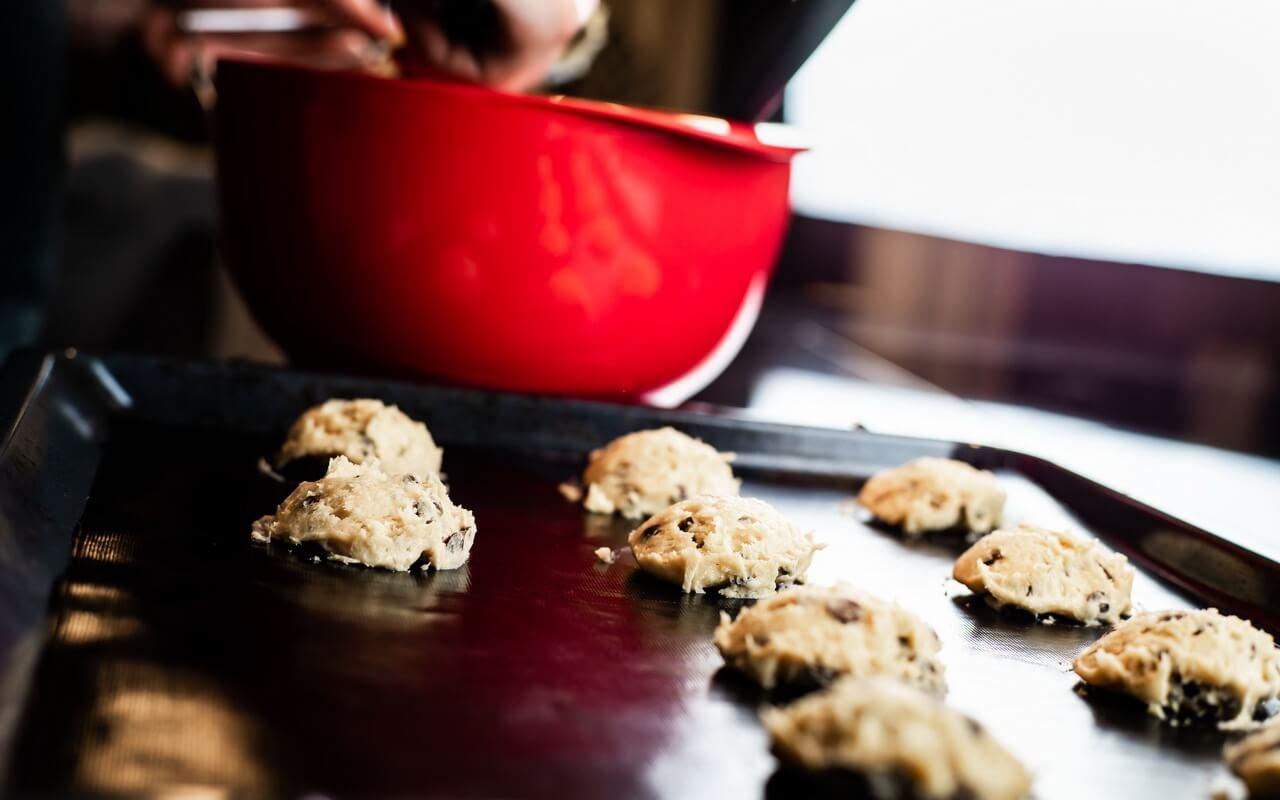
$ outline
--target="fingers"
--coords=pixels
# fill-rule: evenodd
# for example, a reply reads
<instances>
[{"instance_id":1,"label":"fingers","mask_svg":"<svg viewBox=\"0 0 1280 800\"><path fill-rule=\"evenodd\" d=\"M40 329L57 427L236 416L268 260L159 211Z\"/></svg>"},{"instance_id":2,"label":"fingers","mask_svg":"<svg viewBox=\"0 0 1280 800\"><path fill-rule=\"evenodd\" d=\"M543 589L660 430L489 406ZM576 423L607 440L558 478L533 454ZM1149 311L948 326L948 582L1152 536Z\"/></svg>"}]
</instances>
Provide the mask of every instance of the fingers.
<instances>
[{"instance_id":1,"label":"fingers","mask_svg":"<svg viewBox=\"0 0 1280 800\"><path fill-rule=\"evenodd\" d=\"M468 48L450 41L438 25L433 20L418 18L408 18L403 21L408 44L430 69L442 71L453 77L472 82L484 82L483 65Z\"/></svg>"},{"instance_id":2,"label":"fingers","mask_svg":"<svg viewBox=\"0 0 1280 800\"><path fill-rule=\"evenodd\" d=\"M450 42L433 19L405 13L403 20L408 44L429 66L464 80L483 83L506 91L525 91L539 84L579 28L578 4L573 0L493 0L501 13L507 47L498 52L475 53L458 43Z\"/></svg>"},{"instance_id":3,"label":"fingers","mask_svg":"<svg viewBox=\"0 0 1280 800\"><path fill-rule=\"evenodd\" d=\"M576 32L579 24L579 0L493 0L501 14L504 41L510 44L499 52L477 52L449 40L430 17L407 15L402 24L375 0L186 0L172 4L153 6L143 26L143 43L170 83L185 86L196 64L209 68L220 56L257 54L318 66L341 68L367 66L377 54L371 40L404 41L401 24L408 29L410 48L427 64L464 80L484 83L504 90L523 91L539 83ZM183 9L261 9L273 7L294 8L307 13L315 26L330 26L327 30L281 33L187 33L177 27L177 12Z\"/></svg>"},{"instance_id":4,"label":"fingers","mask_svg":"<svg viewBox=\"0 0 1280 800\"><path fill-rule=\"evenodd\" d=\"M326 0L323 4L330 7L351 24L375 39L387 39L397 43L404 39L399 23L389 9L383 7L374 0Z\"/></svg>"},{"instance_id":5,"label":"fingers","mask_svg":"<svg viewBox=\"0 0 1280 800\"><path fill-rule=\"evenodd\" d=\"M186 34L177 28L174 12L166 8L153 9L144 21L142 31L143 45L166 79L177 88L189 85L195 67L199 66L202 73L209 74L218 59L229 56L247 56L270 57L321 68L345 69L369 66L380 54L373 44L374 40L364 31L350 28L336 28L289 34Z\"/></svg>"}]
</instances>

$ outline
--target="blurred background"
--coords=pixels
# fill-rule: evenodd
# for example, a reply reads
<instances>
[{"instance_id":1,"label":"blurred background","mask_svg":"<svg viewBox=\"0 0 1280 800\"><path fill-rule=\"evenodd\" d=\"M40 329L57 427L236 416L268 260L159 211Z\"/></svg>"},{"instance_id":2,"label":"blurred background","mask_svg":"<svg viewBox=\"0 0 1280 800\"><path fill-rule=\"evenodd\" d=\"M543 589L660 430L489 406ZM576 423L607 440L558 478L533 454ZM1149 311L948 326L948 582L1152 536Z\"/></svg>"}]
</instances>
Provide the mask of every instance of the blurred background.
<instances>
[{"instance_id":1,"label":"blurred background","mask_svg":"<svg viewBox=\"0 0 1280 800\"><path fill-rule=\"evenodd\" d=\"M814 148L797 162L792 193L795 216L760 322L735 366L697 398L704 402L765 409L800 421L1002 439L1035 413L1050 437L1088 447L1087 423L1272 457L1280 452L1280 406L1275 376L1280 359L1280 166L1280 7L1262 0L1241 0L1225 8L1202 3L1084 0L858 0L790 83L775 118L798 126ZM143 53L136 28L145 0L71 0L66 4L18 2L44 40L15 42L31 62L47 51L49 85L12 85L29 103L65 77L65 172L59 198L22 198L9 214L56 214L61 231L51 305L44 320L32 321L45 345L277 361L283 358L250 319L218 262L211 163L205 117L193 94L168 88ZM707 112L723 112L762 45L760 1L609 0L608 41L587 74L563 90L588 97ZM12 130L28 147L47 146L55 130Z\"/></svg>"}]
</instances>

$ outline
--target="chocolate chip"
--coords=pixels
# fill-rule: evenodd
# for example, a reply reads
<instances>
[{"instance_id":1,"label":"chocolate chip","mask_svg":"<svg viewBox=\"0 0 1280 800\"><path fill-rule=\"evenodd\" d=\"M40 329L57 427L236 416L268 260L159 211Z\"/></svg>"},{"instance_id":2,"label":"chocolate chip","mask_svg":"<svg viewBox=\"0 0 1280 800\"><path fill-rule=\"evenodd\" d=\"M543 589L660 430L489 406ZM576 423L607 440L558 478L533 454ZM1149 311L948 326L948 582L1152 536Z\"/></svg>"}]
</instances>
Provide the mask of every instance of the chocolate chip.
<instances>
[{"instance_id":1,"label":"chocolate chip","mask_svg":"<svg viewBox=\"0 0 1280 800\"><path fill-rule=\"evenodd\" d=\"M651 538L657 534L660 530L661 526L655 524L641 531L640 537L642 540Z\"/></svg>"},{"instance_id":2,"label":"chocolate chip","mask_svg":"<svg viewBox=\"0 0 1280 800\"><path fill-rule=\"evenodd\" d=\"M1193 632L1192 636L1197 636L1203 634L1203 633L1205 629L1204 627L1199 627Z\"/></svg>"},{"instance_id":3,"label":"chocolate chip","mask_svg":"<svg viewBox=\"0 0 1280 800\"><path fill-rule=\"evenodd\" d=\"M690 531L693 526L695 521L691 515L681 520L678 525L679 529L684 532Z\"/></svg>"},{"instance_id":4,"label":"chocolate chip","mask_svg":"<svg viewBox=\"0 0 1280 800\"><path fill-rule=\"evenodd\" d=\"M897 640L900 647L904 649L908 649L911 643L909 638L905 636L899 636Z\"/></svg>"},{"instance_id":5,"label":"chocolate chip","mask_svg":"<svg viewBox=\"0 0 1280 800\"><path fill-rule=\"evenodd\" d=\"M1100 567L1108 580L1114 583L1114 576L1109 572L1105 566Z\"/></svg>"},{"instance_id":6,"label":"chocolate chip","mask_svg":"<svg viewBox=\"0 0 1280 800\"><path fill-rule=\"evenodd\" d=\"M820 686L825 686L831 683L839 676L838 672L828 667L817 665L807 667L808 676L813 684Z\"/></svg>"},{"instance_id":7,"label":"chocolate chip","mask_svg":"<svg viewBox=\"0 0 1280 800\"><path fill-rule=\"evenodd\" d=\"M1099 613L1104 613L1108 612L1110 607L1108 603L1104 602L1099 605Z\"/></svg>"},{"instance_id":8,"label":"chocolate chip","mask_svg":"<svg viewBox=\"0 0 1280 800\"><path fill-rule=\"evenodd\" d=\"M999 549L994 549L989 555L982 560L982 564L989 566L1002 559L1003 555Z\"/></svg>"},{"instance_id":9,"label":"chocolate chip","mask_svg":"<svg viewBox=\"0 0 1280 800\"><path fill-rule=\"evenodd\" d=\"M1033 593L1033 586L1029 584L1026 590L1026 596L1030 597Z\"/></svg>"},{"instance_id":10,"label":"chocolate chip","mask_svg":"<svg viewBox=\"0 0 1280 800\"><path fill-rule=\"evenodd\" d=\"M847 598L830 599L826 604L826 609L829 614L844 624L852 623L861 619L862 611L860 604Z\"/></svg>"}]
</instances>

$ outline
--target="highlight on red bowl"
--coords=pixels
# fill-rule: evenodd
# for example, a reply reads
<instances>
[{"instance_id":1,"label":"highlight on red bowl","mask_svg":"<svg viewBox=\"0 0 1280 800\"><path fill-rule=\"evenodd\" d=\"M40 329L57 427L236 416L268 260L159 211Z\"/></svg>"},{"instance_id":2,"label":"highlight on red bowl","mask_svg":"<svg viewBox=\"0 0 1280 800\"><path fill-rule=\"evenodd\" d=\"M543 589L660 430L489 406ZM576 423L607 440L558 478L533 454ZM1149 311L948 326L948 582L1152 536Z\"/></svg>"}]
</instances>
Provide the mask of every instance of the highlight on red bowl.
<instances>
[{"instance_id":1,"label":"highlight on red bowl","mask_svg":"<svg viewBox=\"0 0 1280 800\"><path fill-rule=\"evenodd\" d=\"M676 403L713 379L737 352L755 320L788 218L788 180L794 146L764 143L752 127L701 116L652 111L566 98L505 94L474 86L327 72L257 61L221 62L215 123L223 255L258 322L300 364L421 376L460 384L525 392Z\"/></svg>"}]
</instances>

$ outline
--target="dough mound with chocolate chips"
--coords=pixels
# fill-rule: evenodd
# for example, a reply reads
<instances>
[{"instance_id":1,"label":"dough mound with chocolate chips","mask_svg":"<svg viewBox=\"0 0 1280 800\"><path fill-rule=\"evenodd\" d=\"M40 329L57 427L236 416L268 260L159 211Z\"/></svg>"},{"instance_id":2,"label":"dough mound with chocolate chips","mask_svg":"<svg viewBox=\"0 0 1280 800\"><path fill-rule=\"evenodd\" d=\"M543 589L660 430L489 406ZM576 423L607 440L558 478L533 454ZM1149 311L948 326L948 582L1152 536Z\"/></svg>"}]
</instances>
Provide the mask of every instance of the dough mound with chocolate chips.
<instances>
[{"instance_id":1,"label":"dough mound with chocolate chips","mask_svg":"<svg viewBox=\"0 0 1280 800\"><path fill-rule=\"evenodd\" d=\"M939 800L962 797L983 800L1018 800L1027 796L1033 780L1024 767L977 723L929 695L900 682L884 678L844 678L825 690L784 707L767 709L761 714L775 753L782 761L815 772L848 770L865 777L875 796L901 796Z\"/></svg>"},{"instance_id":2,"label":"dough mound with chocolate chips","mask_svg":"<svg viewBox=\"0 0 1280 800\"><path fill-rule=\"evenodd\" d=\"M954 566L954 578L998 607L1017 607L1038 615L1055 615L1075 620L1087 625L1114 624L1129 612L1134 571L1124 556L1110 551L1093 539L1065 531L1060 532L1023 524L1016 529L998 530L983 537L958 558Z\"/></svg>"},{"instance_id":3,"label":"dough mound with chocolate chips","mask_svg":"<svg viewBox=\"0 0 1280 800\"><path fill-rule=\"evenodd\" d=\"M467 562L477 529L471 512L454 504L438 476L429 473L422 477L409 474L394 475L383 472L376 463L358 465L341 456L332 460L325 478L301 483L280 505L275 514L262 517L253 524L252 535L260 541L284 540L294 544L315 543L335 560L406 572L416 564L443 570L458 568Z\"/></svg>"},{"instance_id":4,"label":"dough mound with chocolate chips","mask_svg":"<svg viewBox=\"0 0 1280 800\"><path fill-rule=\"evenodd\" d=\"M680 585L685 592L702 593L708 589L718 590L723 597L758 597L802 581L815 552L821 548L807 532L802 531L765 502L752 498L702 496L679 502L642 523L628 535L632 553L642 569L660 579Z\"/></svg>"},{"instance_id":5,"label":"dough mound with chocolate chips","mask_svg":"<svg viewBox=\"0 0 1280 800\"><path fill-rule=\"evenodd\" d=\"M1223 754L1228 766L1245 784L1252 798L1280 798L1280 722L1275 722L1237 742L1226 746Z\"/></svg>"},{"instance_id":6,"label":"dough mound with chocolate chips","mask_svg":"<svg viewBox=\"0 0 1280 800\"><path fill-rule=\"evenodd\" d=\"M1271 636L1238 617L1221 615L1216 609L1141 613L1118 626L1079 655L1073 662L1074 671L1090 686L1128 694L1147 705L1149 713L1174 725L1201 720L1217 721L1222 729L1252 728L1260 705L1280 695L1280 655Z\"/></svg>"},{"instance_id":7,"label":"dough mound with chocolate chips","mask_svg":"<svg viewBox=\"0 0 1280 800\"><path fill-rule=\"evenodd\" d=\"M617 513L627 518L638 519L658 513L672 504L699 495L738 496L740 482L735 479L729 464L733 454L722 454L708 444L669 427L640 431L622 436L592 453L583 475L586 492L584 507L589 511L606 514Z\"/></svg>"},{"instance_id":8,"label":"dough mound with chocolate chips","mask_svg":"<svg viewBox=\"0 0 1280 800\"><path fill-rule=\"evenodd\" d=\"M376 459L384 470L392 474L410 474L420 477L441 472L442 451L435 443L426 425L410 418L394 405L389 406L375 399L334 400L310 408L294 422L275 460L277 469L304 456L328 458L341 455L357 465Z\"/></svg>"},{"instance_id":9,"label":"dough mound with chocolate chips","mask_svg":"<svg viewBox=\"0 0 1280 800\"><path fill-rule=\"evenodd\" d=\"M1005 494L992 473L951 459L920 458L898 467L878 473L866 482L859 494L858 501L881 521L901 528L906 534L917 535L926 532L962 527L977 533L986 533L997 527L1002 519Z\"/></svg>"},{"instance_id":10,"label":"dough mound with chocolate chips","mask_svg":"<svg viewBox=\"0 0 1280 800\"><path fill-rule=\"evenodd\" d=\"M786 590L742 610L733 621L723 612L713 640L728 664L751 676L766 689L779 684L806 686L828 684L840 677L886 676L899 679L940 697L946 695L944 668L938 657L941 643L935 632L924 622L899 606L843 584L833 587L805 587Z\"/></svg>"}]
</instances>

